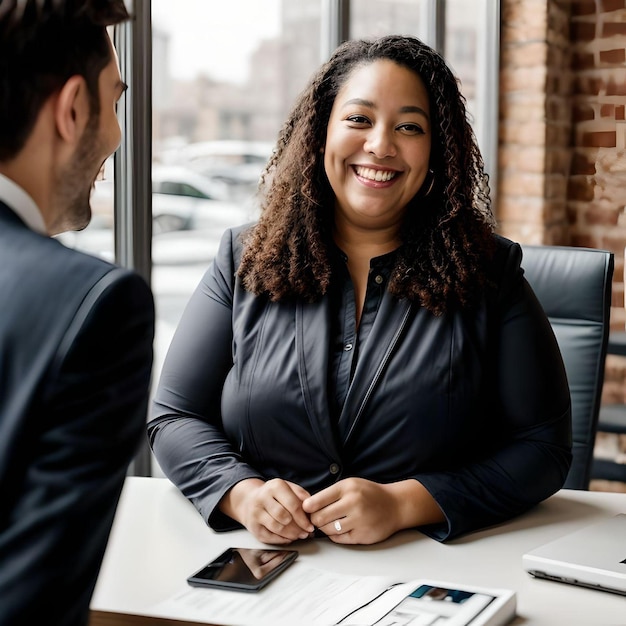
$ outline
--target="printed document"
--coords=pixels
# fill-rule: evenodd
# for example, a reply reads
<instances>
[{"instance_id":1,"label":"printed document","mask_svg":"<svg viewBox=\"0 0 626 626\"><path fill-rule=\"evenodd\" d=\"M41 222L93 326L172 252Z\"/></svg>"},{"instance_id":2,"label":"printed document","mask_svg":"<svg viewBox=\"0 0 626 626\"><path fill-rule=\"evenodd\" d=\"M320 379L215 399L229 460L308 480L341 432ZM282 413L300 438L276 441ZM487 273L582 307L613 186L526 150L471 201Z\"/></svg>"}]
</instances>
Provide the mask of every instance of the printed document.
<instances>
[{"instance_id":1,"label":"printed document","mask_svg":"<svg viewBox=\"0 0 626 626\"><path fill-rule=\"evenodd\" d=\"M343 575L309 567L302 563L295 563L264 589L255 593L184 586L176 594L153 607L146 615L232 626L376 626L464 626L497 626L505 624L514 617L516 602L514 591L502 589L487 589L447 582L425 580L397 583L384 577Z\"/></svg>"}]
</instances>

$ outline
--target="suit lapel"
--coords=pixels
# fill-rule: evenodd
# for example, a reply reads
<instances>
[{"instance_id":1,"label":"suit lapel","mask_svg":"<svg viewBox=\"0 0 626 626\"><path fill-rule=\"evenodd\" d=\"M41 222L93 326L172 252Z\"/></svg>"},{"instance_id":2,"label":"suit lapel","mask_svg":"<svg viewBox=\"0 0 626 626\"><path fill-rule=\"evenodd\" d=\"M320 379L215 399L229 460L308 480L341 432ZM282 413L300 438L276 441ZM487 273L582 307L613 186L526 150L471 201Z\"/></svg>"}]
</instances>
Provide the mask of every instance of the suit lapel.
<instances>
[{"instance_id":1,"label":"suit lapel","mask_svg":"<svg viewBox=\"0 0 626 626\"><path fill-rule=\"evenodd\" d=\"M299 302L296 306L296 357L298 361L298 370L305 407L312 427L322 448L328 451L332 459L339 457L333 426L330 420L327 381L329 362L328 328L330 323L329 302L326 297L319 302L310 304Z\"/></svg>"},{"instance_id":2,"label":"suit lapel","mask_svg":"<svg viewBox=\"0 0 626 626\"><path fill-rule=\"evenodd\" d=\"M339 420L339 434L343 444L347 443L360 417L371 394L376 386L397 343L403 332L411 312L411 304L407 301L398 301L387 292L383 298L373 326L365 344L362 346L354 376Z\"/></svg>"},{"instance_id":3,"label":"suit lapel","mask_svg":"<svg viewBox=\"0 0 626 626\"><path fill-rule=\"evenodd\" d=\"M328 298L323 298L320 302L312 304L298 303L296 307L296 347L299 375L304 401L311 425L320 443L335 459L339 456L338 447L329 413L327 380L329 360L327 334L323 329L328 329L330 323ZM404 330L412 309L408 301L398 301L387 293L384 297L369 336L362 349L352 382L339 421L339 434L341 447L347 442L365 407L368 399L375 387Z\"/></svg>"}]
</instances>

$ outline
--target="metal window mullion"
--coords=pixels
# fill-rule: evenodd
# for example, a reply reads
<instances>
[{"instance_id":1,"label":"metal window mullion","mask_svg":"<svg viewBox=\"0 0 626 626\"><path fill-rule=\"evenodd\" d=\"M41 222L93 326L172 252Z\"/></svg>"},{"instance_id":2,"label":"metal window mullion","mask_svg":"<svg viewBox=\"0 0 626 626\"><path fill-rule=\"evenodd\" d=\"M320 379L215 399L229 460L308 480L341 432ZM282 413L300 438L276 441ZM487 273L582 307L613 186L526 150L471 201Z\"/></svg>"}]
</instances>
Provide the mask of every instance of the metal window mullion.
<instances>
[{"instance_id":1,"label":"metal window mullion","mask_svg":"<svg viewBox=\"0 0 626 626\"><path fill-rule=\"evenodd\" d=\"M500 2L493 0L484 0L482 25L477 42L477 82L478 104L476 114L480 120L480 134L478 138L489 179L489 185L491 194L492 206L496 209L499 116L499 78L500 56Z\"/></svg>"},{"instance_id":2,"label":"metal window mullion","mask_svg":"<svg viewBox=\"0 0 626 626\"><path fill-rule=\"evenodd\" d=\"M350 0L322 0L321 15L321 42L320 47L321 61L325 62L331 55L338 46L349 38L350 15Z\"/></svg>"},{"instance_id":3,"label":"metal window mullion","mask_svg":"<svg viewBox=\"0 0 626 626\"><path fill-rule=\"evenodd\" d=\"M122 129L122 141L114 160L115 183L114 190L115 257L118 264L135 270L150 284L151 280L152 216L151 168L152 156L152 78L151 73L152 59L151 7L149 1L142 0L129 9L134 19L116 27L114 36L122 77L129 87L118 107L118 115ZM151 454L146 438L143 439L129 470L130 475L151 476Z\"/></svg>"},{"instance_id":4,"label":"metal window mullion","mask_svg":"<svg viewBox=\"0 0 626 626\"><path fill-rule=\"evenodd\" d=\"M421 18L419 21L419 29L418 36L422 41L442 54L445 46L445 26L446 0L421 0L420 6L421 14Z\"/></svg>"}]
</instances>

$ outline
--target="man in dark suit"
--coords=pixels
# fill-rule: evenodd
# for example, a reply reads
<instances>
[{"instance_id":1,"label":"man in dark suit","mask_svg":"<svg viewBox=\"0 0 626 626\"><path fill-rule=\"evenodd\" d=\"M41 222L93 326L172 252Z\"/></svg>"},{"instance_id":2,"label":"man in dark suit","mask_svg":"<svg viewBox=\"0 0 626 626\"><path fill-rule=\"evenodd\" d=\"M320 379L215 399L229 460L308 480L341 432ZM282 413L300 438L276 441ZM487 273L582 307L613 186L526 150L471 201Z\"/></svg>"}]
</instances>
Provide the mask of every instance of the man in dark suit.
<instances>
[{"instance_id":1,"label":"man in dark suit","mask_svg":"<svg viewBox=\"0 0 626 626\"><path fill-rule=\"evenodd\" d=\"M90 193L104 160L117 148L121 135L114 108L125 87L120 77L117 58L106 27L128 19L123 0L0 0L0 625L85 625L90 601L125 475L144 429L152 356L155 311L149 286L135 273L65 247L51 236L65 230L85 228L91 218Z\"/></svg>"}]
</instances>

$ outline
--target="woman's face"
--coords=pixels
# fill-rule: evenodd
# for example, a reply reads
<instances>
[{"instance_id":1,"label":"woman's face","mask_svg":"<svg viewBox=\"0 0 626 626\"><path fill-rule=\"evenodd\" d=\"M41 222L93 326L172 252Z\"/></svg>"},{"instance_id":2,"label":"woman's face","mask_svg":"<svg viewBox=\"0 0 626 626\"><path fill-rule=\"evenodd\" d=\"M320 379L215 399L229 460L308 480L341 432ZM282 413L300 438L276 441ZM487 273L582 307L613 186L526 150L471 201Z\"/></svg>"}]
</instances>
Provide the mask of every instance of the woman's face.
<instances>
[{"instance_id":1,"label":"woman's face","mask_svg":"<svg viewBox=\"0 0 626 626\"><path fill-rule=\"evenodd\" d=\"M363 228L373 229L395 227L399 225L407 205L421 187L427 174L431 144L431 130L428 92L420 77L408 69L388 60L379 60L356 67L338 93L332 108L328 126L324 154L325 171L336 198L336 219Z\"/></svg>"}]
</instances>

